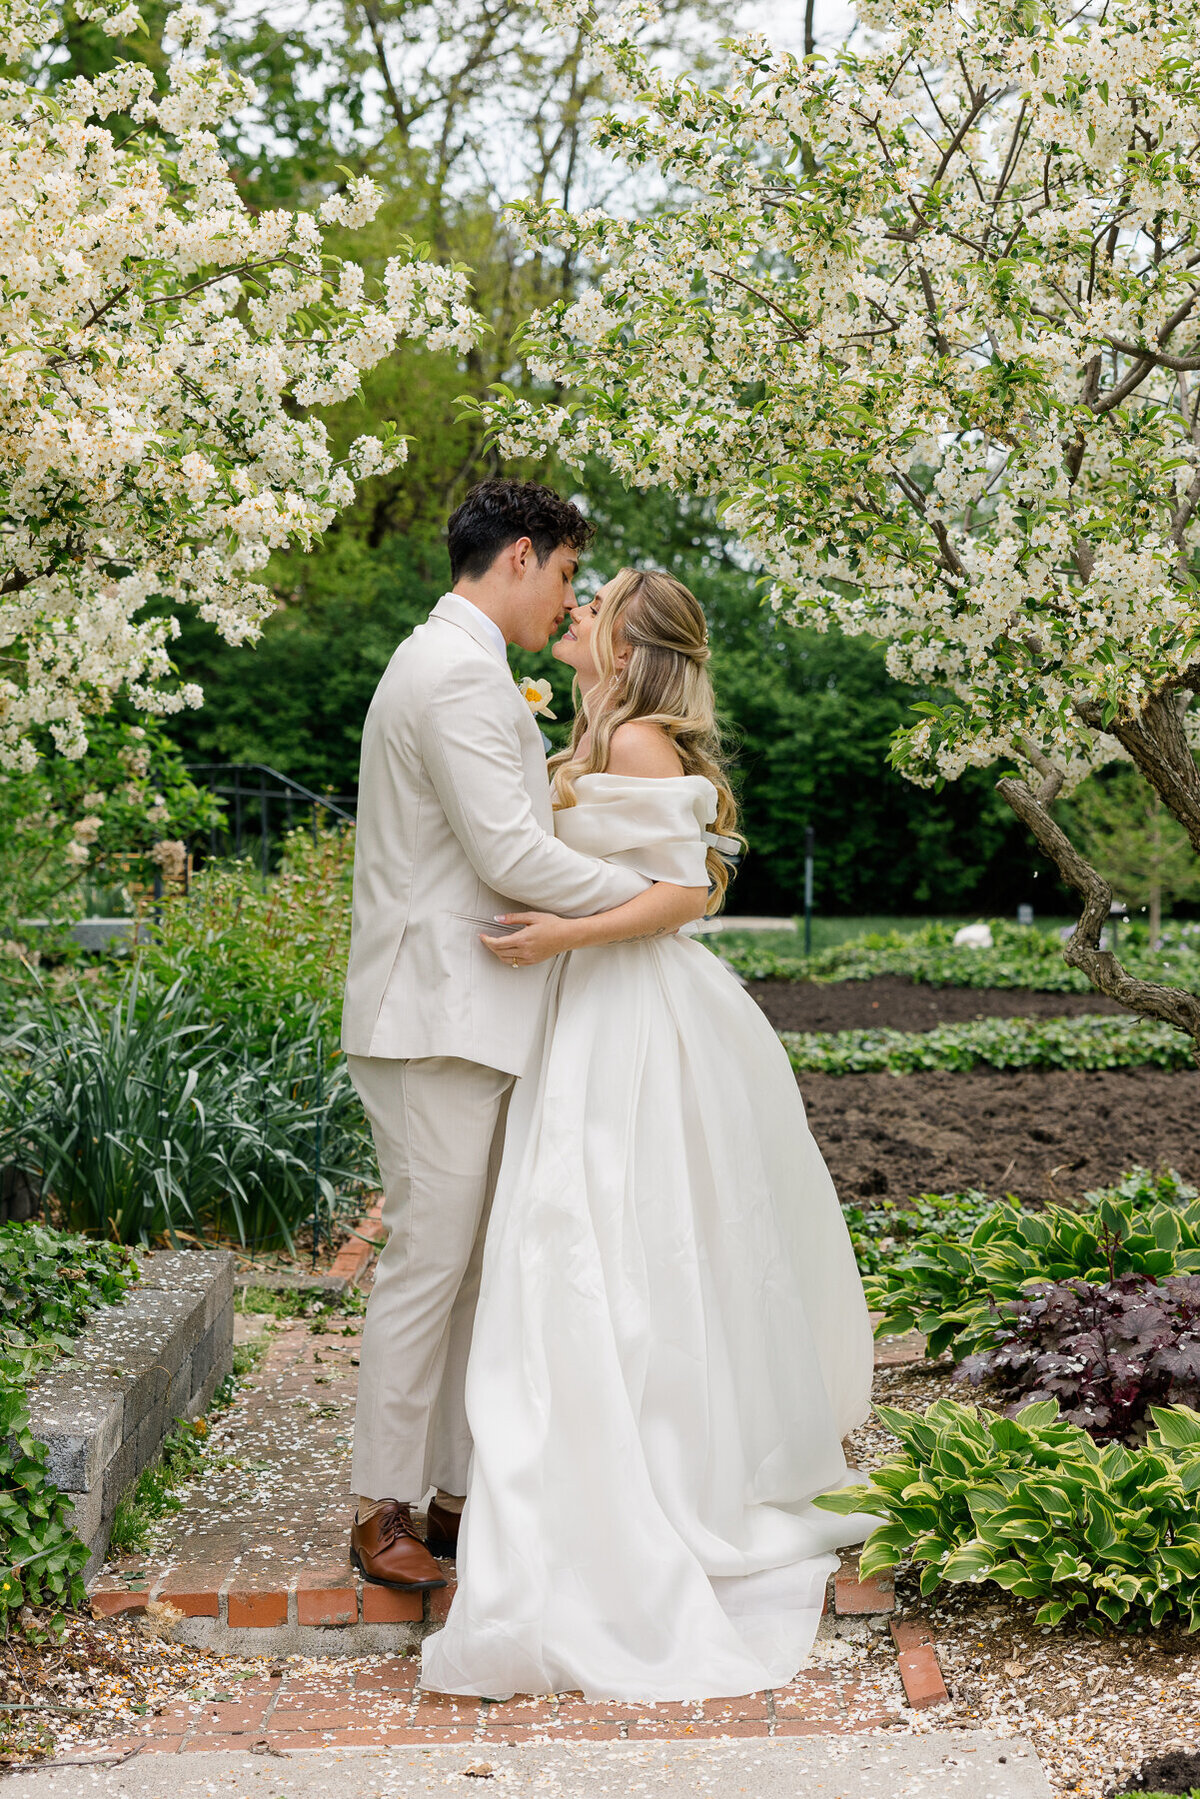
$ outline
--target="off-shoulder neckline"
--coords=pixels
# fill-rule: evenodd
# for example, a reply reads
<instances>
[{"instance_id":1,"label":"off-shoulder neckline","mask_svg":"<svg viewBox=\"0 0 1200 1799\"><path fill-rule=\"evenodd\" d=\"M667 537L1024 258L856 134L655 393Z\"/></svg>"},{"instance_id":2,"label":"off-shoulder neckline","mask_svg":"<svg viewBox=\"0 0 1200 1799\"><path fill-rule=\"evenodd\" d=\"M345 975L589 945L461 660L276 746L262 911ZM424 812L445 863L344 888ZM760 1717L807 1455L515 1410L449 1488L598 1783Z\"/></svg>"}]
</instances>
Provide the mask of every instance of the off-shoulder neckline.
<instances>
[{"instance_id":1,"label":"off-shoulder neckline","mask_svg":"<svg viewBox=\"0 0 1200 1799\"><path fill-rule=\"evenodd\" d=\"M633 784L659 787L674 784L698 782L710 787L714 786L707 776L695 775L664 776L660 777L650 776L615 775L604 772L590 772L576 777L574 785L577 787L584 782L612 782L620 784Z\"/></svg>"}]
</instances>

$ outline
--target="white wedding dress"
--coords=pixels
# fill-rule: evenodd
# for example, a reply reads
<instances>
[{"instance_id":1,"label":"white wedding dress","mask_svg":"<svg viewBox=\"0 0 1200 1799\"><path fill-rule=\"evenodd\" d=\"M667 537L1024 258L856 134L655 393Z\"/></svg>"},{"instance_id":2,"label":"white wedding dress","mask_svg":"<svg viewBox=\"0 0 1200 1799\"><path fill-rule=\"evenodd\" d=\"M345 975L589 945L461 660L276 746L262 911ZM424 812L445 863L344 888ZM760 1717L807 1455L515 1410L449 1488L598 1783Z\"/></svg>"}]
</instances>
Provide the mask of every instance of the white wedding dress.
<instances>
[{"instance_id":1,"label":"white wedding dress","mask_svg":"<svg viewBox=\"0 0 1200 1799\"><path fill-rule=\"evenodd\" d=\"M571 952L552 972L540 1059L513 1091L466 1384L474 1453L458 1548L458 1588L445 1627L424 1643L422 1685L443 1692L495 1696L581 1689L587 1698L662 1700L741 1695L787 1681L812 1647L834 1546L859 1541L876 1521L816 1510L811 1497L849 1481L840 1439L868 1414L873 1343L860 1280L832 1181L810 1131L786 1054L762 1012L707 948L684 936ZM557 835L575 848L686 886L706 884L704 830L715 814L715 790L705 778L636 779L596 774L577 779L577 805L556 814Z\"/></svg>"}]
</instances>

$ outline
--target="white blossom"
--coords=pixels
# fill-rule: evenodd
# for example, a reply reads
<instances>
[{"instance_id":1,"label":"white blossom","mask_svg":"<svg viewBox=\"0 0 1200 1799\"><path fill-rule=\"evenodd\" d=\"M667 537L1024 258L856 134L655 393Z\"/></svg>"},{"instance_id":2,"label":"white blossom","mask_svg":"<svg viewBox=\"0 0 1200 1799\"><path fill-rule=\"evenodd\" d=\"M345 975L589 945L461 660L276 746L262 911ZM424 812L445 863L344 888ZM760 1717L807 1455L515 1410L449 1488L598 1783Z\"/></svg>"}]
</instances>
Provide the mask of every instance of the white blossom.
<instances>
[{"instance_id":1,"label":"white blossom","mask_svg":"<svg viewBox=\"0 0 1200 1799\"><path fill-rule=\"evenodd\" d=\"M1113 0L1101 10L1054 0L1030 14L998 0L955 9L938 0L872 0L858 9L868 36L832 60L805 62L751 35L734 45L728 80L713 92L652 67L636 43L637 17L602 3L589 20L596 59L637 104L600 122L598 139L636 166L654 162L682 202L636 219L529 204L516 211L525 242L570 253L593 277L582 297L538 313L527 333L528 366L557 396L545 406L506 392L481 408L503 455L600 456L634 487L662 485L710 496L772 578L767 601L781 616L881 639L892 675L946 693L895 746L895 761L911 778L932 781L998 760L1049 755L1075 780L1118 751L1102 724L1167 687L1200 688L1200 328L1199 87L1180 73L1200 66L1200 11L1187 0ZM542 0L552 19L583 17L567 0Z\"/></svg>"},{"instance_id":2,"label":"white blossom","mask_svg":"<svg viewBox=\"0 0 1200 1799\"><path fill-rule=\"evenodd\" d=\"M247 209L221 158L216 131L248 98L250 85L207 53L207 17L189 3L168 19L166 73L159 86L149 67L129 64L63 83L51 98L20 80L0 79L0 469L5 518L0 584L0 766L32 767L34 731L48 727L59 753L79 757L86 748L86 720L124 691L141 710L167 712L202 703L196 684L172 685L168 647L188 606L233 644L254 640L275 604L260 575L274 548L311 545L354 495L354 479L400 464L406 445L392 432L358 439L346 464L334 460L322 421L297 412L358 394L363 374L410 337L439 350L468 350L479 327L462 273L423 261L403 239L373 294L356 265L325 258L321 224L359 227L374 217L381 195L369 180L355 179L311 214ZM51 33L51 10L39 0L0 0L0 57L20 66ZM138 27L136 9L101 0L79 10L116 36ZM103 121L122 111L146 127L123 149Z\"/></svg>"}]
</instances>

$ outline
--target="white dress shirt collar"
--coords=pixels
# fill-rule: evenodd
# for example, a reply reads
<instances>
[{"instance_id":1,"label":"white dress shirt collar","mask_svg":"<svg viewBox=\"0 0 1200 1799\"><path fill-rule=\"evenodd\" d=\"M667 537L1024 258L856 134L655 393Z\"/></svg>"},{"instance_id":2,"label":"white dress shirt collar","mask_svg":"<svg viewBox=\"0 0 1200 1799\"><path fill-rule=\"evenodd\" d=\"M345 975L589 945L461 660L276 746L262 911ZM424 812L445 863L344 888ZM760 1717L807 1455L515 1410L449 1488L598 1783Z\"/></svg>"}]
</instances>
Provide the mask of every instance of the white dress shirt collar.
<instances>
[{"instance_id":1,"label":"white dress shirt collar","mask_svg":"<svg viewBox=\"0 0 1200 1799\"><path fill-rule=\"evenodd\" d=\"M436 609L439 616L448 617L468 630L478 640L494 651L500 660L507 666L507 644L502 632L493 620L470 600L452 591L440 597Z\"/></svg>"}]
</instances>

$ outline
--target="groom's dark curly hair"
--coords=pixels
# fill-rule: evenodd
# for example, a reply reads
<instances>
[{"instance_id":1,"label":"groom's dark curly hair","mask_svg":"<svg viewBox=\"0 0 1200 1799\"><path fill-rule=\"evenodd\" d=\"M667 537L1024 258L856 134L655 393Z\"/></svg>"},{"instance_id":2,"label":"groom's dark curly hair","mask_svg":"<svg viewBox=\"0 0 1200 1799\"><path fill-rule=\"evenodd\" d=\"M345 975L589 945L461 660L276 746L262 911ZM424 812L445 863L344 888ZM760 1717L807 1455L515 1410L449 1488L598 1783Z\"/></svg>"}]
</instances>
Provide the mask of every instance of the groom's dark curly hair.
<instances>
[{"instance_id":1,"label":"groom's dark curly hair","mask_svg":"<svg viewBox=\"0 0 1200 1799\"><path fill-rule=\"evenodd\" d=\"M500 478L487 480L474 486L449 520L447 533L452 582L460 578L477 579L486 573L502 550L522 537L529 537L539 563L544 565L554 550L564 545L581 552L594 535L594 528L576 506L541 484Z\"/></svg>"}]
</instances>

